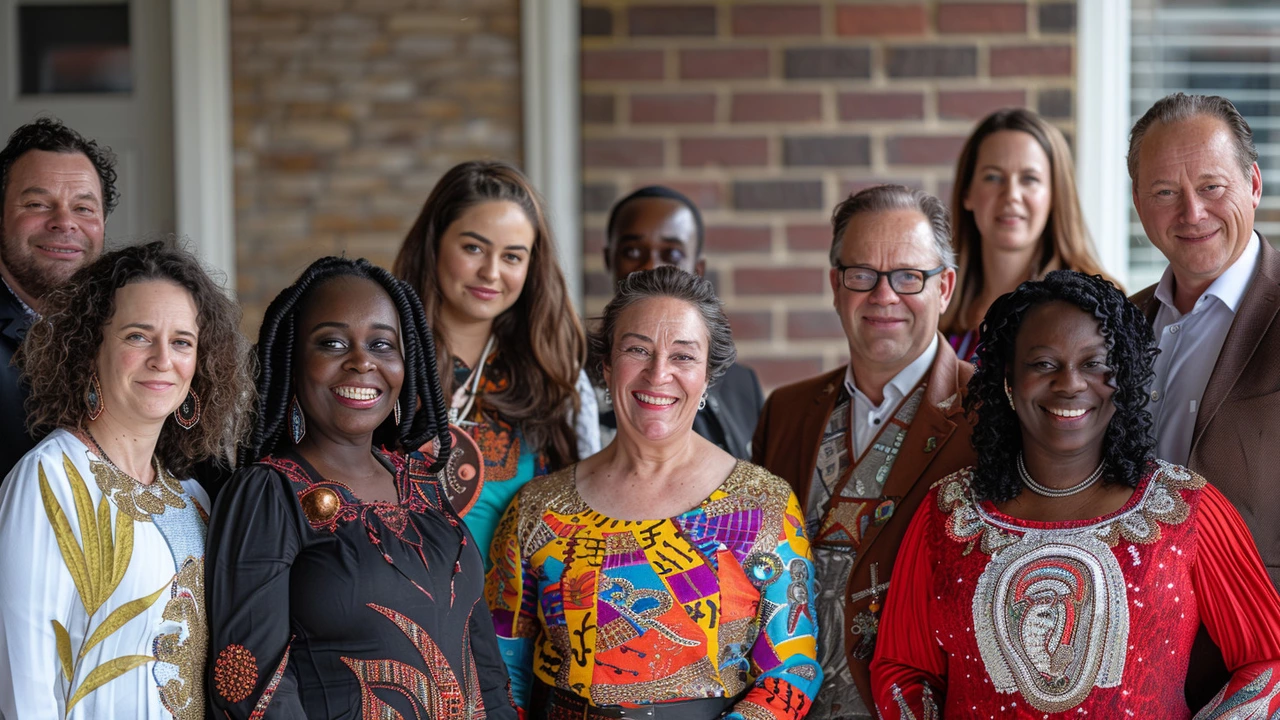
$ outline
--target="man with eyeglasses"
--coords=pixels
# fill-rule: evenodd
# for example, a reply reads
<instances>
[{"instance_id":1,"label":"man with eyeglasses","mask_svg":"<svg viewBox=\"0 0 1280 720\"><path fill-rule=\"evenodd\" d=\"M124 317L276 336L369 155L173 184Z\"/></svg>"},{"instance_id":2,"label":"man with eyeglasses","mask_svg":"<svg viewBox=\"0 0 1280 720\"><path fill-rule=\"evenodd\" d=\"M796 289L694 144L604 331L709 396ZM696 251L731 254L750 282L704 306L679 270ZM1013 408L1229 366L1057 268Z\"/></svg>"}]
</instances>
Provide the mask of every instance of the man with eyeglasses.
<instances>
[{"instance_id":1,"label":"man with eyeglasses","mask_svg":"<svg viewBox=\"0 0 1280 720\"><path fill-rule=\"evenodd\" d=\"M767 401L753 439L753 461L789 481L805 510L818 580L819 657L824 670L824 683L808 718L874 718L868 669L898 547L913 515L932 482L975 462L969 425L963 413L963 394L973 368L959 359L938 332L938 320L951 298L956 276L947 209L932 195L897 185L882 185L858 192L834 210L830 279L835 306L848 340L850 359L848 366L776 390Z\"/></svg>"}]
</instances>

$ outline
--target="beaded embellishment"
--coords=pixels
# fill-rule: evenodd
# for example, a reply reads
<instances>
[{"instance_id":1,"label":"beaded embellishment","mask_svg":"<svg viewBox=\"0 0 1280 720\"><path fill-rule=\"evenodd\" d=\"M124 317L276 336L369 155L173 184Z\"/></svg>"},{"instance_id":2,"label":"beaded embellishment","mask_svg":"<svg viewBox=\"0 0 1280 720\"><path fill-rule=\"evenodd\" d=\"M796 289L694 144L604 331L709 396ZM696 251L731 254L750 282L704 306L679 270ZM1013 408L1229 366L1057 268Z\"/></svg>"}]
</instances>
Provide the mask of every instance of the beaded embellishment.
<instances>
[{"instance_id":1,"label":"beaded embellishment","mask_svg":"<svg viewBox=\"0 0 1280 720\"><path fill-rule=\"evenodd\" d=\"M247 698L256 686L258 681L258 670L256 660L251 651L239 644L232 644L225 647L219 654L215 662L214 671L215 688L222 698L232 703L238 703Z\"/></svg>"}]
</instances>

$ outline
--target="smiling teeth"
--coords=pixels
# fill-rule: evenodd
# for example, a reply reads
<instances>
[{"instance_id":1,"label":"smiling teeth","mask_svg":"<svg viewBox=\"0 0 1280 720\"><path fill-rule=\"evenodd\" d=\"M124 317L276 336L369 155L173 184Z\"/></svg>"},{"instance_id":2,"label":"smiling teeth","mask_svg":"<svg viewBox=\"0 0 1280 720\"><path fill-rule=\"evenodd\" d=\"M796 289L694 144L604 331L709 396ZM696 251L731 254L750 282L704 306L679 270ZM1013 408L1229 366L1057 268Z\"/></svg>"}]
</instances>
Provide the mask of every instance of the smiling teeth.
<instances>
[{"instance_id":1,"label":"smiling teeth","mask_svg":"<svg viewBox=\"0 0 1280 720\"><path fill-rule=\"evenodd\" d=\"M1049 408L1047 411L1056 416L1067 418L1073 418L1082 416L1088 411L1085 409L1071 410L1061 409L1063 410Z\"/></svg>"},{"instance_id":2,"label":"smiling teeth","mask_svg":"<svg viewBox=\"0 0 1280 720\"><path fill-rule=\"evenodd\" d=\"M356 400L371 400L376 398L382 393L375 388L343 387L334 388L334 392L341 397Z\"/></svg>"},{"instance_id":3,"label":"smiling teeth","mask_svg":"<svg viewBox=\"0 0 1280 720\"><path fill-rule=\"evenodd\" d=\"M644 403L662 406L668 406L674 404L677 400L674 398L660 398L637 392L636 397Z\"/></svg>"}]
</instances>

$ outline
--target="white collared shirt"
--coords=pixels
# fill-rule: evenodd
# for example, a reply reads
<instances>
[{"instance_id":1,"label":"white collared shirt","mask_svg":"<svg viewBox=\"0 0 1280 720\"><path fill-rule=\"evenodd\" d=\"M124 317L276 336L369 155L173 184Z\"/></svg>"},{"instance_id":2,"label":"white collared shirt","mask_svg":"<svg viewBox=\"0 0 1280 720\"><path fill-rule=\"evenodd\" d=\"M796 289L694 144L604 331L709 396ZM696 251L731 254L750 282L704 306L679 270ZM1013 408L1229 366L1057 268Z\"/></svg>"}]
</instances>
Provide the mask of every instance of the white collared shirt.
<instances>
[{"instance_id":1,"label":"white collared shirt","mask_svg":"<svg viewBox=\"0 0 1280 720\"><path fill-rule=\"evenodd\" d=\"M857 457L861 458L867 448L884 426L893 416L899 405L924 377L935 360L938 349L937 335L923 353L908 365L887 383L883 391L883 399L880 405L875 405L855 386L852 363L847 368L844 382L846 390L853 400L850 406L850 427L853 434L853 448Z\"/></svg>"},{"instance_id":2,"label":"white collared shirt","mask_svg":"<svg viewBox=\"0 0 1280 720\"><path fill-rule=\"evenodd\" d=\"M1153 416L1157 458L1185 466L1189 457L1197 413L1206 387L1244 294L1253 279L1261 252L1260 237L1254 232L1240 257L1207 288L1187 314L1181 314L1174 304L1174 279L1172 268L1166 269L1155 291L1155 297L1160 304L1153 327L1160 351L1155 361L1155 376L1151 384L1149 410Z\"/></svg>"}]
</instances>

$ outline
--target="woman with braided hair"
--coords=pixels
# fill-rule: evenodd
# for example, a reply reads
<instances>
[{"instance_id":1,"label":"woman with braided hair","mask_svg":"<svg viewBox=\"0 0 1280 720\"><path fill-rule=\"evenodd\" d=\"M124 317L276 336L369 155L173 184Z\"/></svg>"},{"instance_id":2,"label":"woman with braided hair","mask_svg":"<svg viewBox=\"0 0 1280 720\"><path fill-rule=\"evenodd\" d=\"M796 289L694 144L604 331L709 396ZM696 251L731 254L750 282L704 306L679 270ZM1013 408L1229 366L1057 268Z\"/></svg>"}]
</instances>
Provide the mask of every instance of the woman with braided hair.
<instances>
[{"instance_id":1,"label":"woman with braided hair","mask_svg":"<svg viewBox=\"0 0 1280 720\"><path fill-rule=\"evenodd\" d=\"M566 466L599 450L599 429L595 394L583 369L586 349L584 332L567 292L542 202L526 177L507 163L474 160L460 164L446 172L429 195L394 264L394 274L418 290L430 325L439 339L436 358L450 410L456 457L444 479L445 489L487 558L496 524L517 491L531 479Z\"/></svg>"},{"instance_id":2,"label":"woman with braided hair","mask_svg":"<svg viewBox=\"0 0 1280 720\"><path fill-rule=\"evenodd\" d=\"M1200 625L1206 626L1232 675L1217 697L1194 717L1274 717L1280 706L1280 602L1242 518L1220 492L1191 470L1154 458L1147 390L1155 354L1152 330L1139 309L1103 277L1059 269L996 300L982 324L977 366L965 405L977 417L972 438L978 463L937 482L918 510L903 542L882 618L871 673L877 709L884 719L996 716L1006 718L1090 717L1191 718L1184 694L1190 651Z\"/></svg>"},{"instance_id":3,"label":"woman with braided hair","mask_svg":"<svg viewBox=\"0 0 1280 720\"><path fill-rule=\"evenodd\" d=\"M220 496L209 525L210 662L207 683L212 715L230 718L515 717L489 613L482 598L483 566L475 545L435 480L440 464L415 451L429 440L447 458L450 441L432 337L419 301L409 286L366 261L329 257L315 262L270 304L259 335L258 415L239 470Z\"/></svg>"}]
</instances>

